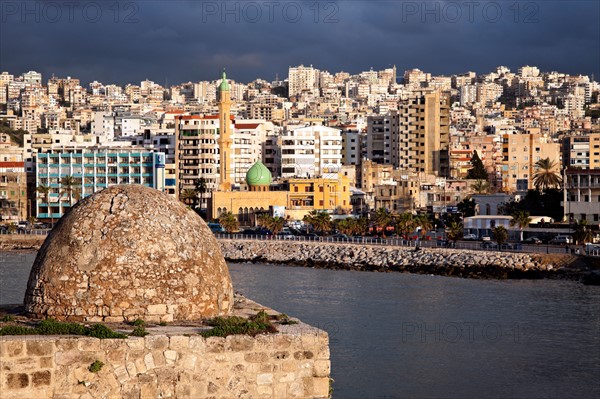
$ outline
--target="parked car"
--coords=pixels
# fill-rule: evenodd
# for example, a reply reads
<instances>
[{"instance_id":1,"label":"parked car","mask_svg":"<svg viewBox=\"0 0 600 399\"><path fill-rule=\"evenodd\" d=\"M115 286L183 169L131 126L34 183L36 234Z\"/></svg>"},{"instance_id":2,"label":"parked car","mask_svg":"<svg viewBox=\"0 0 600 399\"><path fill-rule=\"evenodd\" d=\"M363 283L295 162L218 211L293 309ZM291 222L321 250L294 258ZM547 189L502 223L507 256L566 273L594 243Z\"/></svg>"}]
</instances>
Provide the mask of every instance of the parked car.
<instances>
[{"instance_id":1,"label":"parked car","mask_svg":"<svg viewBox=\"0 0 600 399\"><path fill-rule=\"evenodd\" d=\"M287 231L282 231L278 233L276 235L278 239L293 240L295 237L289 230Z\"/></svg>"},{"instance_id":2,"label":"parked car","mask_svg":"<svg viewBox=\"0 0 600 399\"><path fill-rule=\"evenodd\" d=\"M455 243L454 241L441 239L442 240L437 240L437 245L438 247L451 248L455 248Z\"/></svg>"},{"instance_id":3,"label":"parked car","mask_svg":"<svg viewBox=\"0 0 600 399\"><path fill-rule=\"evenodd\" d=\"M551 240L550 239L549 244L557 245L561 245L572 244L573 240L571 236L562 235L558 235Z\"/></svg>"},{"instance_id":4,"label":"parked car","mask_svg":"<svg viewBox=\"0 0 600 399\"><path fill-rule=\"evenodd\" d=\"M474 241L478 239L477 235L473 234L466 234L463 236L463 240L472 241Z\"/></svg>"},{"instance_id":5,"label":"parked car","mask_svg":"<svg viewBox=\"0 0 600 399\"><path fill-rule=\"evenodd\" d=\"M226 232L224 228L218 223L207 223L208 227L210 228L213 233L224 233Z\"/></svg>"},{"instance_id":6,"label":"parked car","mask_svg":"<svg viewBox=\"0 0 600 399\"><path fill-rule=\"evenodd\" d=\"M528 244L533 244L537 245L542 243L542 241L538 238L534 236L530 237L529 237L521 242Z\"/></svg>"},{"instance_id":7,"label":"parked car","mask_svg":"<svg viewBox=\"0 0 600 399\"><path fill-rule=\"evenodd\" d=\"M481 243L481 248L484 249L498 249L498 244L495 242L489 241L485 241Z\"/></svg>"},{"instance_id":8,"label":"parked car","mask_svg":"<svg viewBox=\"0 0 600 399\"><path fill-rule=\"evenodd\" d=\"M522 244L518 243L503 243L500 248L504 250L522 250L523 248Z\"/></svg>"},{"instance_id":9,"label":"parked car","mask_svg":"<svg viewBox=\"0 0 600 399\"><path fill-rule=\"evenodd\" d=\"M330 236L330 238L332 238L336 241L350 241L350 237L348 235L340 233Z\"/></svg>"}]
</instances>

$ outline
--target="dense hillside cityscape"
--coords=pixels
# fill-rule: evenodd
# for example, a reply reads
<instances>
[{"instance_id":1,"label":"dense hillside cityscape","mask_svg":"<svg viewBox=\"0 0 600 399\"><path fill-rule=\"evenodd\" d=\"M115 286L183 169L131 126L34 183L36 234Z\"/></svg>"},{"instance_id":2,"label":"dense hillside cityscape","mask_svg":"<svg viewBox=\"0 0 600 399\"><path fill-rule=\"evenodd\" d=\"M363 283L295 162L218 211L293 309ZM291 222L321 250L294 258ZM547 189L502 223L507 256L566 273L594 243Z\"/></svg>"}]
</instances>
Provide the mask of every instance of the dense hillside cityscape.
<instances>
[{"instance_id":1,"label":"dense hillside cityscape","mask_svg":"<svg viewBox=\"0 0 600 399\"><path fill-rule=\"evenodd\" d=\"M426 214L435 221L450 213L463 216L509 214L518 209L559 222L583 221L596 228L600 221L600 85L593 77L541 71L536 66L524 66L515 71L503 66L483 75L472 72L438 77L417 68L398 73L396 67L351 74L302 65L289 68L288 78L240 83L224 72L212 81L189 82L167 87L149 80L123 86L95 81L85 84L75 77L44 77L34 70L20 74L0 73L0 210L3 225L34 219L46 222L60 218L76 201L114 184L143 184L177 197L210 221L229 214L241 226L256 226L265 214L295 221L325 210L329 215L374 217L381 208L391 215Z\"/></svg>"}]
</instances>

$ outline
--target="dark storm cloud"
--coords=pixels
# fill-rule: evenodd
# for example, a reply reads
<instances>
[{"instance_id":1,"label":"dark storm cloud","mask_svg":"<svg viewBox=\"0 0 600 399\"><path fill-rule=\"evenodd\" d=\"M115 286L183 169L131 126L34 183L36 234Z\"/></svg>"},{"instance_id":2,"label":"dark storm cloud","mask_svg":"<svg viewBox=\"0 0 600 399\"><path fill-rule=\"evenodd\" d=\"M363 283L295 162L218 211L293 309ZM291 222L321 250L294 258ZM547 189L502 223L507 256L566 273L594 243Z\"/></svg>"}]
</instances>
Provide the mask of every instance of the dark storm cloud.
<instances>
[{"instance_id":1,"label":"dark storm cloud","mask_svg":"<svg viewBox=\"0 0 600 399\"><path fill-rule=\"evenodd\" d=\"M147 78L162 84L215 79L221 67L226 67L231 77L239 81L249 81L258 77L273 79L276 73L285 78L288 66L304 64L335 72L341 70L356 73L371 67L378 69L396 64L399 70L418 68L436 74L452 74L472 70L485 73L502 64L514 69L522 65L538 65L541 69L586 74L600 74L600 5L594 1L511 1L426 1L255 1L122 1L118 3L94 1L38 2L2 0L0 12L0 69L16 74L29 70L42 71L45 79L51 75L80 77L85 83L95 79L107 83L137 82Z\"/></svg>"}]
</instances>

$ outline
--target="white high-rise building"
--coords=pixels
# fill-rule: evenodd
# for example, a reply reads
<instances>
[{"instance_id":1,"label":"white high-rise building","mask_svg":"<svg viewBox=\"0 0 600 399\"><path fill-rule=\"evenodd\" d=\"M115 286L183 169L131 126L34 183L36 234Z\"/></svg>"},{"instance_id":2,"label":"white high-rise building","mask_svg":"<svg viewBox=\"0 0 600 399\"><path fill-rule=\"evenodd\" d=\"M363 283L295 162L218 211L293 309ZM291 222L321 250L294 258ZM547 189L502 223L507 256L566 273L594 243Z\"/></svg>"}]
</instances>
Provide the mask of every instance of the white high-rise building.
<instances>
[{"instance_id":1,"label":"white high-rise building","mask_svg":"<svg viewBox=\"0 0 600 399\"><path fill-rule=\"evenodd\" d=\"M337 178L342 164L342 143L341 130L323 126L309 126L284 131L281 140L281 177L318 177Z\"/></svg>"},{"instance_id":2,"label":"white high-rise building","mask_svg":"<svg viewBox=\"0 0 600 399\"><path fill-rule=\"evenodd\" d=\"M319 91L319 75L320 71L311 66L307 67L301 65L296 67L290 67L288 76L289 90L289 95L290 97L298 95L305 91L311 92L318 95Z\"/></svg>"}]
</instances>

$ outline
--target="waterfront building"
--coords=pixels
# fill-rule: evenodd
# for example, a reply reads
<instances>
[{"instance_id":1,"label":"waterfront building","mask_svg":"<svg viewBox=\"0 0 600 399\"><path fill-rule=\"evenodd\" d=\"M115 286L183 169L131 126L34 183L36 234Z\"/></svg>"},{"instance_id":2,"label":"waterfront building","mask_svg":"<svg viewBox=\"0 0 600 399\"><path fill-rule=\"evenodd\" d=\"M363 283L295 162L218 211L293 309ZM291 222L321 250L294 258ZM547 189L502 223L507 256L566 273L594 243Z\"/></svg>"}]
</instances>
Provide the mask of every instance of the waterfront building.
<instances>
[{"instance_id":1,"label":"waterfront building","mask_svg":"<svg viewBox=\"0 0 600 399\"><path fill-rule=\"evenodd\" d=\"M165 153L128 146L118 147L78 147L74 146L50 149L45 152L39 152L34 156L35 164L35 187L45 186L50 188L48 203L42 195L37 196L34 207L36 216L42 219L59 218L77 201L109 186L120 184L138 184L164 191L165 185ZM70 187L63 185L65 177L73 179Z\"/></svg>"},{"instance_id":2,"label":"waterfront building","mask_svg":"<svg viewBox=\"0 0 600 399\"><path fill-rule=\"evenodd\" d=\"M563 203L565 218L568 221L583 220L592 225L600 225L600 169L585 169L571 168L565 170L564 178L565 182L564 187L564 203Z\"/></svg>"}]
</instances>

